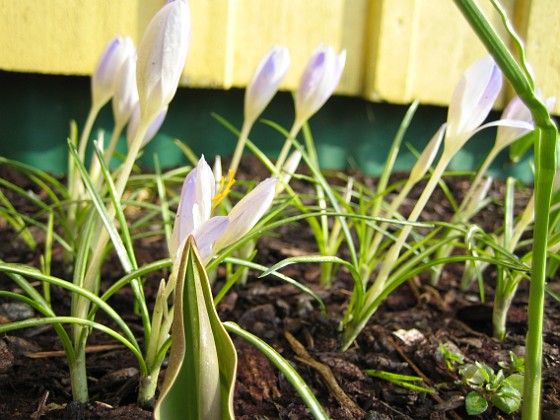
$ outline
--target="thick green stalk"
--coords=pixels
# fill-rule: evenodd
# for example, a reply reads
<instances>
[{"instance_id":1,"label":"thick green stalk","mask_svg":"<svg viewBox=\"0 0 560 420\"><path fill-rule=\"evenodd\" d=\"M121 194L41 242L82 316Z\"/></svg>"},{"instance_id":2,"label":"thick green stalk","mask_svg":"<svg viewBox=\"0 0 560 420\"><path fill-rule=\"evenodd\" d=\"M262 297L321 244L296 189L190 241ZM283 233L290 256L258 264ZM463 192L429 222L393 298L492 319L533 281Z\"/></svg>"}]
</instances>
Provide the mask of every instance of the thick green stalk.
<instances>
[{"instance_id":1,"label":"thick green stalk","mask_svg":"<svg viewBox=\"0 0 560 420\"><path fill-rule=\"evenodd\" d=\"M533 82L527 71L518 64L509 50L489 23L474 0L455 0L456 4L494 58L504 74L508 79L516 92L530 110L536 127L535 154L535 215L532 269L528 313L529 325L526 343L525 374L522 417L526 419L539 419L540 413L542 362L542 337L544 313L544 301L549 215L554 177L556 172L556 145L558 132L546 107L535 94Z\"/></svg>"}]
</instances>

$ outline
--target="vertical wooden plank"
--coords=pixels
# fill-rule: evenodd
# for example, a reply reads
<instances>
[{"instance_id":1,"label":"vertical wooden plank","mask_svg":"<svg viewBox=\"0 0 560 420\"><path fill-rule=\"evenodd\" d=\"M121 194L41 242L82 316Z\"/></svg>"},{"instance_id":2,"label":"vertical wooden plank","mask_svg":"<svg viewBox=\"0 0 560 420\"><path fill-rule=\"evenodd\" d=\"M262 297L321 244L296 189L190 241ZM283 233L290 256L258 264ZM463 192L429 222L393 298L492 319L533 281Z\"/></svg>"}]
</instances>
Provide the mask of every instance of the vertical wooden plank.
<instances>
[{"instance_id":1,"label":"vertical wooden plank","mask_svg":"<svg viewBox=\"0 0 560 420\"><path fill-rule=\"evenodd\" d=\"M515 21L522 37L525 41L527 59L533 70L536 86L540 88L545 97L553 96L560 97L560 6L556 1L540 0L520 0L515 11ZM560 102L558 99L553 111L556 115L560 114Z\"/></svg>"},{"instance_id":2,"label":"vertical wooden plank","mask_svg":"<svg viewBox=\"0 0 560 420\"><path fill-rule=\"evenodd\" d=\"M347 49L347 63L339 91L348 94L359 95L363 88L363 46L367 15L368 0L283 0L256 1L246 0L216 0L212 2L190 1L193 15L193 33L192 46L185 71L186 78L191 85L205 85L210 79L213 84L227 88L246 86L259 60L274 43L289 47L292 64L283 85L284 89L294 89L298 84L300 75L312 50L320 43L332 45L335 50ZM203 78L211 72L209 79Z\"/></svg>"},{"instance_id":3,"label":"vertical wooden plank","mask_svg":"<svg viewBox=\"0 0 560 420\"><path fill-rule=\"evenodd\" d=\"M91 73L101 52L109 40L118 34L131 36L137 43L145 25L157 9L163 4L165 0L121 0L117 1L105 0L74 0L70 2L66 0L20 0L16 2L12 0L0 0L0 65L2 69L11 71L82 75Z\"/></svg>"},{"instance_id":4,"label":"vertical wooden plank","mask_svg":"<svg viewBox=\"0 0 560 420\"><path fill-rule=\"evenodd\" d=\"M484 47L474 34L452 1L446 0L374 0L374 5L370 11L371 30L368 34L369 39L368 46L368 67L365 97L371 100L384 100L396 103L405 103L419 98L423 103L436 104L447 104L454 87L466 67L486 53ZM498 16L492 12L491 5L484 3L484 7L493 22L499 22ZM512 9L514 3L509 1L508 8Z\"/></svg>"}]
</instances>

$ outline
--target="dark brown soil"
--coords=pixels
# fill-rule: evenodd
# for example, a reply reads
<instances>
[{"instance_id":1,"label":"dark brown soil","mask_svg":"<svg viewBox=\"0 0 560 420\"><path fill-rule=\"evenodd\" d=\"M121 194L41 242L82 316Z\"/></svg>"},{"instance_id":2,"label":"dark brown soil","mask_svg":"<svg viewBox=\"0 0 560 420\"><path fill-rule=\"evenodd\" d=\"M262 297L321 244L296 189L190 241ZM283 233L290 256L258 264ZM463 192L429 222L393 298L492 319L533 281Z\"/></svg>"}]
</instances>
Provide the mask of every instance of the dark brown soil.
<instances>
[{"instance_id":1,"label":"dark brown soil","mask_svg":"<svg viewBox=\"0 0 560 420\"><path fill-rule=\"evenodd\" d=\"M295 288L269 278L257 279L258 273L250 273L248 285L233 288L218 307L222 320L232 320L263 339L294 364L332 419L366 418L371 419L455 419L467 417L463 399L469 389L457 383L458 375L446 368L438 349L440 343L464 355L467 361L482 361L497 370L497 361L507 361L510 350L523 356L527 319L527 282L521 284L508 318L508 334L503 343L491 337L491 305L481 303L477 289L464 293L458 286L462 268L459 264L447 267L437 288L429 286L428 274L413 278L386 299L349 351L340 352L338 328L351 294L353 280L345 270L339 270L333 285L325 288L319 284L319 267L296 265L286 267L283 272L309 286L321 296L328 309L324 315L315 301ZM131 353L105 335L93 331L89 341L88 367L91 402L86 405L72 404L66 362L57 339L51 328L32 328L0 336L0 418L70 419L91 418L135 419L151 418L151 412L135 406L137 365ZM241 418L311 418L309 412L293 388L264 355L241 339L234 338L239 358L235 403L236 417ZM560 319L559 304L547 296L544 341L543 413L546 418L558 418L560 411ZM262 264L271 265L286 257L317 252L306 224L286 226L274 235L261 238L257 260ZM0 260L38 265L40 252L30 252L9 225L0 218ZM410 390L365 375L365 368L425 377L424 385L435 389L433 395ZM134 297L125 288L110 301L141 338L141 321L132 311ZM166 252L162 242L151 239L137 242L140 264L164 257ZM449 218L450 207L439 190L434 196L425 218L444 220ZM494 229L500 220L500 204L491 204L477 219L485 228ZM448 178L446 182L455 195L464 192L469 182L464 178ZM58 312L67 314L69 298L60 291L53 289ZM35 188L29 182L6 168L0 168L0 176L16 180L24 188ZM4 299L0 308L0 322L8 320L18 308ZM115 267L105 267L104 287L118 276L119 268L115 258L110 258ZM487 303L493 300L493 271L485 273ZM34 210L3 189L18 210L32 214ZM493 408L481 418L518 418L518 414L507 416ZM260 179L263 175L252 165L245 168L246 178ZM498 203L503 193L503 183L496 182L491 193ZM0 289L14 290L14 283L0 275ZM148 282L146 292L151 303L156 282ZM307 350L309 356L297 355L297 341ZM216 288L223 284L223 272L219 270ZM520 206L528 196L520 193ZM55 253L55 258L60 266L61 254Z\"/></svg>"}]
</instances>

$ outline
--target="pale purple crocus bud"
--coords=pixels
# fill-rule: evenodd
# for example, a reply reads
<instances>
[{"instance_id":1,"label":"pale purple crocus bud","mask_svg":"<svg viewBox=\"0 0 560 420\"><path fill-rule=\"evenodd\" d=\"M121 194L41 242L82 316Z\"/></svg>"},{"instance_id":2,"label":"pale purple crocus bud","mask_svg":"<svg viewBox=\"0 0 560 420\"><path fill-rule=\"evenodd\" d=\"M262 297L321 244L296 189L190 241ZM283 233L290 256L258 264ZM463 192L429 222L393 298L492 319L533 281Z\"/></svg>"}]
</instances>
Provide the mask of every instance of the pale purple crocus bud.
<instances>
[{"instance_id":1,"label":"pale purple crocus bud","mask_svg":"<svg viewBox=\"0 0 560 420\"><path fill-rule=\"evenodd\" d=\"M345 49L338 55L335 54L334 49L330 46L319 45L314 51L311 56L302 75L299 87L296 93L295 101L296 119L300 126L319 110L333 93L339 82L345 65L346 55Z\"/></svg>"},{"instance_id":2,"label":"pale purple crocus bud","mask_svg":"<svg viewBox=\"0 0 560 420\"><path fill-rule=\"evenodd\" d=\"M444 144L444 153L455 154L474 133L477 128L484 122L496 100L502 87L502 74L492 57L488 55L474 63L465 71L452 96L448 110L447 125Z\"/></svg>"},{"instance_id":3,"label":"pale purple crocus bud","mask_svg":"<svg viewBox=\"0 0 560 420\"><path fill-rule=\"evenodd\" d=\"M164 5L152 19L146 29L138 49L137 72L137 82L142 120L151 121L170 103L176 92L185 63L191 36L191 25L189 8L187 0L175 0Z\"/></svg>"},{"instance_id":4,"label":"pale purple crocus bud","mask_svg":"<svg viewBox=\"0 0 560 420\"><path fill-rule=\"evenodd\" d=\"M107 46L102 54L91 78L92 101L95 107L100 108L108 102L115 93L115 81L122 65L129 55L134 54L134 45L130 37L126 37L116 36Z\"/></svg>"},{"instance_id":5,"label":"pale purple crocus bud","mask_svg":"<svg viewBox=\"0 0 560 420\"><path fill-rule=\"evenodd\" d=\"M289 52L286 48L274 45L263 58L258 65L251 81L247 87L245 92L244 111L244 123L252 125L261 114L277 92L279 87L287 72L290 62Z\"/></svg>"},{"instance_id":6,"label":"pale purple crocus bud","mask_svg":"<svg viewBox=\"0 0 560 420\"><path fill-rule=\"evenodd\" d=\"M166 105L160 112L156 117L151 123L143 139L140 147L143 147L151 141L155 136L161 127L165 119L167 112L168 108ZM128 124L126 137L128 147L131 148L132 143L136 137L137 130L140 123L140 108L138 102L131 116Z\"/></svg>"},{"instance_id":7,"label":"pale purple crocus bud","mask_svg":"<svg viewBox=\"0 0 560 420\"><path fill-rule=\"evenodd\" d=\"M234 206L228 215L230 223L223 235L216 241L214 248L216 252L240 239L251 230L270 207L275 196L277 180L275 177L270 177L260 183Z\"/></svg>"},{"instance_id":8,"label":"pale purple crocus bud","mask_svg":"<svg viewBox=\"0 0 560 420\"><path fill-rule=\"evenodd\" d=\"M136 54L134 53L128 55L121 67L117 75L115 82L115 93L112 100L113 115L117 126L124 127L128 122L138 103L138 95L136 83Z\"/></svg>"}]
</instances>

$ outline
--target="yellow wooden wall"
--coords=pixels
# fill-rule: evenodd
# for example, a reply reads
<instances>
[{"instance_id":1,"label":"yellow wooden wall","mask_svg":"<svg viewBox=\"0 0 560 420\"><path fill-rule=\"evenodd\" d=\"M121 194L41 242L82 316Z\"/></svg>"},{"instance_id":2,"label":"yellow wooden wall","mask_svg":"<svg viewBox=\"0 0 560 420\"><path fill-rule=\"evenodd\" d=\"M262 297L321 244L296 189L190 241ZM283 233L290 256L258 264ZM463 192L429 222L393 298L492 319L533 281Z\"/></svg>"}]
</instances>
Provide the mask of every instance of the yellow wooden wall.
<instances>
[{"instance_id":1,"label":"yellow wooden wall","mask_svg":"<svg viewBox=\"0 0 560 420\"><path fill-rule=\"evenodd\" d=\"M321 42L333 45L336 50L347 48L347 64L338 93L394 103L406 103L418 98L422 103L446 105L453 88L466 66L484 54L484 49L462 18L452 0L190 0L192 19L192 41L182 83L189 86L218 88L243 87L250 78L257 62L274 42L288 47L292 57L292 65L283 85L284 89L295 89L308 55ZM0 70L39 73L85 75L90 74L104 45L116 34L130 35L137 44L146 24L165 0L0 0ZM560 9L556 0L501 0L526 42L528 59L532 63L538 84L547 96L560 96ZM480 0L497 26L502 26L487 0ZM560 114L560 103L554 111Z\"/></svg>"}]
</instances>

